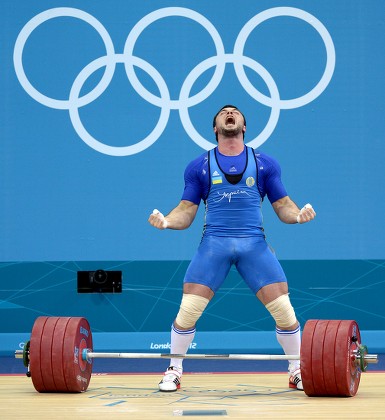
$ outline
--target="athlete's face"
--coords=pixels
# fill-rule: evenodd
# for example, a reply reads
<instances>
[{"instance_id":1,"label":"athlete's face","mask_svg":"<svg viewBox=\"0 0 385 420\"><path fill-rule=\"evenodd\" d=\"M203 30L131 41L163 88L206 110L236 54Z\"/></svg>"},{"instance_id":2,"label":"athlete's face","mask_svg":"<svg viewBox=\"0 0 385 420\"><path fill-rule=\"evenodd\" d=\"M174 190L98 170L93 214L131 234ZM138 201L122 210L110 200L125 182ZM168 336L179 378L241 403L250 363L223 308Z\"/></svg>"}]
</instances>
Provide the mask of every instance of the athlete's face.
<instances>
[{"instance_id":1,"label":"athlete's face","mask_svg":"<svg viewBox=\"0 0 385 420\"><path fill-rule=\"evenodd\" d=\"M216 122L215 126L214 131L227 137L237 136L240 133L245 132L246 129L244 119L241 113L237 108L225 108L220 111L216 118Z\"/></svg>"}]
</instances>

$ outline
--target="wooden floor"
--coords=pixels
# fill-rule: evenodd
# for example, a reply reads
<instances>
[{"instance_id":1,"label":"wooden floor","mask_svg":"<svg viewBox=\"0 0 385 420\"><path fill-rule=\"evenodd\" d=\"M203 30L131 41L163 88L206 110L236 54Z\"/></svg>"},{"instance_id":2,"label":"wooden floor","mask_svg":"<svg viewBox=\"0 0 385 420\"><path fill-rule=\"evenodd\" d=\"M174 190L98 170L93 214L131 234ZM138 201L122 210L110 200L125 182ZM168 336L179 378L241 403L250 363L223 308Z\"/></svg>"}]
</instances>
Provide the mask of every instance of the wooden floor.
<instances>
[{"instance_id":1,"label":"wooden floor","mask_svg":"<svg viewBox=\"0 0 385 420\"><path fill-rule=\"evenodd\" d=\"M181 417L201 419L301 419L385 419L385 372L368 372L363 374L357 396L349 398L309 398L303 392L287 389L287 375L275 373L185 374L183 378L183 389L174 393L162 393L157 390L158 375L103 375L93 375L88 391L81 394L39 394L35 390L30 379L23 375L11 376L0 376L0 419L105 419L121 419L153 420Z\"/></svg>"}]
</instances>

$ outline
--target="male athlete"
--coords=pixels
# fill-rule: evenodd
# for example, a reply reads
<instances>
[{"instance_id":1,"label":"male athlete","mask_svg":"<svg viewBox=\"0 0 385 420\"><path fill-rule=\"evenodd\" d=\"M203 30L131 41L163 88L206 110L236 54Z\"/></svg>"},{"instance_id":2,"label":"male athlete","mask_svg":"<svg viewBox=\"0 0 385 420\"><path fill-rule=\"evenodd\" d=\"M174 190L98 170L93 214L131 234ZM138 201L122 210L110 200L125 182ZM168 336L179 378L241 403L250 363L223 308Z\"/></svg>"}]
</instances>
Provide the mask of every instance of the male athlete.
<instances>
[{"instance_id":1,"label":"male athlete","mask_svg":"<svg viewBox=\"0 0 385 420\"><path fill-rule=\"evenodd\" d=\"M171 354L186 354L196 332L196 323L225 279L233 264L245 282L274 318L276 325L276 338L286 354L300 354L300 327L289 298L287 280L280 264L266 242L262 222L261 203L266 194L280 220L287 224L305 223L314 219L316 213L309 204L300 209L289 197L281 181L281 171L277 160L244 145L246 122L244 115L233 105L225 105L214 117L213 126L218 146L193 160L185 170L185 188L180 203L166 216L156 210L149 216L149 223L159 229L187 229L194 220L201 200L205 202L205 221L203 238L185 274L181 305L171 329ZM161 391L169 392L180 389L183 359L172 359L159 385ZM289 387L303 391L299 360L289 360Z\"/></svg>"}]
</instances>

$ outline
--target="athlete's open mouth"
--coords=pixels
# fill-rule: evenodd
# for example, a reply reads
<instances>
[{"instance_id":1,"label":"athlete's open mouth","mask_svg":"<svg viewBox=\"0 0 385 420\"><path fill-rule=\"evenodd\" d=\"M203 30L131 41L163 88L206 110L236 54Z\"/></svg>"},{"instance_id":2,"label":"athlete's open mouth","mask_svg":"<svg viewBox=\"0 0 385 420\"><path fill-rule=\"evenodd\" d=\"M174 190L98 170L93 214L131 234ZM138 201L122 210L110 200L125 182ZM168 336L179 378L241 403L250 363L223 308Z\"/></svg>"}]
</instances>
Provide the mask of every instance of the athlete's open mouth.
<instances>
[{"instance_id":1,"label":"athlete's open mouth","mask_svg":"<svg viewBox=\"0 0 385 420\"><path fill-rule=\"evenodd\" d=\"M228 124L235 124L235 118L232 116L230 115L226 117L225 123Z\"/></svg>"}]
</instances>

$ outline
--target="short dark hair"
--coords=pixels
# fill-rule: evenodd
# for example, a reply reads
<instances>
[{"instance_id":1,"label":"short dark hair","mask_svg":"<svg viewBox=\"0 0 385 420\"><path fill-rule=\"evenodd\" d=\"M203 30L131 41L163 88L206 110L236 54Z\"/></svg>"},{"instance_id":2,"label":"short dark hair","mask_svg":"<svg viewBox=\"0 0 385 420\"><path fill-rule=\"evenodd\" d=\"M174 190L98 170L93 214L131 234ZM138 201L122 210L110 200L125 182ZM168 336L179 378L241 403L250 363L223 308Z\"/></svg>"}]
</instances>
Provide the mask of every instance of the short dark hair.
<instances>
[{"instance_id":1,"label":"short dark hair","mask_svg":"<svg viewBox=\"0 0 385 420\"><path fill-rule=\"evenodd\" d=\"M216 119L220 112L225 108L233 108L239 111L241 114L244 120L244 124L246 127L246 120L244 115L236 106L229 104L222 106L219 110L215 115L213 119L213 128L215 127L216 123ZM218 136L216 132L216 139L218 142ZM243 132L243 136L244 138L244 134Z\"/></svg>"}]
</instances>

